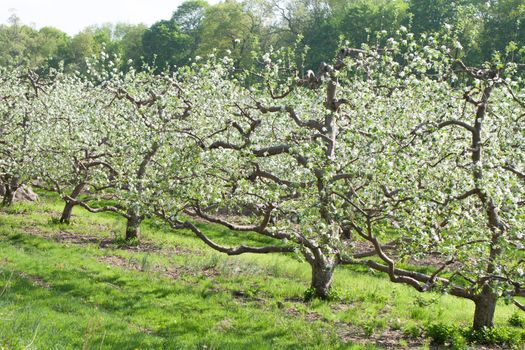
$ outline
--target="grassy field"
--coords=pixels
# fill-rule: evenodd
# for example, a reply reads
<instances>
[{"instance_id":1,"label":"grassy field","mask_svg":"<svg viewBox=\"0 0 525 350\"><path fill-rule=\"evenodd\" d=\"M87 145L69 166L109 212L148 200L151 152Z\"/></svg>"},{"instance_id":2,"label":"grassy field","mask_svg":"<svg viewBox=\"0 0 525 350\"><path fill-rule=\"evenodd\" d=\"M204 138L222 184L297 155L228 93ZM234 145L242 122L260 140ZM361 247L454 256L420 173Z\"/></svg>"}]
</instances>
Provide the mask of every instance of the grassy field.
<instances>
[{"instance_id":1,"label":"grassy field","mask_svg":"<svg viewBox=\"0 0 525 350\"><path fill-rule=\"evenodd\" d=\"M336 272L334 286L341 298L338 302L302 302L303 293L309 284L310 267L295 256L272 255L246 255L232 258L212 251L188 232L174 232L155 222L146 222L142 229L142 239L140 245L128 247L120 244L125 222L111 214L92 214L75 207L72 225L67 226L55 223L63 204L55 197L45 196L36 204L20 203L0 212L0 349L332 349L429 348L428 340L419 336L424 326L430 323L470 324L473 311L472 302L435 294L419 294L410 288L389 283L384 277L341 267ZM217 227L202 226L211 237L223 243L236 244L248 240L263 244L253 236L238 236ZM516 309L502 303L497 310L496 323L503 326Z\"/></svg>"}]
</instances>

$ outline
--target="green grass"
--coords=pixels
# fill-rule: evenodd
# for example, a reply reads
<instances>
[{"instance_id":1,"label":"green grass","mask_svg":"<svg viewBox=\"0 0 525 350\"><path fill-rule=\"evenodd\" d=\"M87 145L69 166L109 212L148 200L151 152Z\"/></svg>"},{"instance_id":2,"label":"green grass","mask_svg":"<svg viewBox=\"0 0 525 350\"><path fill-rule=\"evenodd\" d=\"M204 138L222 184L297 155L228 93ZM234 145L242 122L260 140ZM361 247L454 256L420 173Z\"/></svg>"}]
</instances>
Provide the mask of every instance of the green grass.
<instances>
[{"instance_id":1,"label":"green grass","mask_svg":"<svg viewBox=\"0 0 525 350\"><path fill-rule=\"evenodd\" d=\"M0 212L0 349L294 349L375 349L374 341L385 331L416 335L426 324L438 321L463 326L470 324L473 308L472 302L438 294L420 294L405 286L391 284L382 276L340 267L336 272L334 286L341 298L341 302L314 302L306 304L300 301L309 283L310 267L294 255L248 255L229 257L210 250L189 232L174 232L154 221L146 221L142 228L141 246L128 248L113 244L99 247L100 242L122 237L125 225L122 219L112 214L91 214L79 208L75 208L71 226L55 223L63 204L56 197L46 195L38 204L21 203ZM215 226L200 225L210 236L224 244L266 244L269 240L253 235L237 235ZM497 310L496 323L504 326L516 309L502 303ZM393 339L402 348L415 339ZM368 345L352 344L351 340L364 340L371 337ZM426 348L427 340L418 340ZM58 234L68 239L57 239Z\"/></svg>"}]
</instances>

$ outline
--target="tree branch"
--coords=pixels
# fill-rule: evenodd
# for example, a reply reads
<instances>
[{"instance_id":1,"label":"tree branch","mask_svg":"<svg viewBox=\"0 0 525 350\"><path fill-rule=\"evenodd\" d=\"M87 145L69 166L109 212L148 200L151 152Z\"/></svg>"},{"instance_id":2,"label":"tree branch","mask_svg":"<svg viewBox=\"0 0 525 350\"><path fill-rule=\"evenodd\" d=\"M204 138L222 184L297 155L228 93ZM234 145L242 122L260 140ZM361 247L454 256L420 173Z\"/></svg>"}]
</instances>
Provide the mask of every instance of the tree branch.
<instances>
[{"instance_id":1,"label":"tree branch","mask_svg":"<svg viewBox=\"0 0 525 350\"><path fill-rule=\"evenodd\" d=\"M289 253L295 251L294 247L290 246L273 246L257 247L253 247L242 245L234 248L222 246L218 244L210 239L200 230L192 223L188 221L181 223L177 223L167 218L167 221L173 228L178 229L189 229L206 244L213 249L231 256L234 255L238 255L246 253L266 254L269 253Z\"/></svg>"},{"instance_id":2,"label":"tree branch","mask_svg":"<svg viewBox=\"0 0 525 350\"><path fill-rule=\"evenodd\" d=\"M438 129L441 129L447 126L453 125L462 127L469 131L469 132L473 133L475 132L475 128L472 126L464 122L457 120L448 120L437 125Z\"/></svg>"},{"instance_id":3,"label":"tree branch","mask_svg":"<svg viewBox=\"0 0 525 350\"><path fill-rule=\"evenodd\" d=\"M521 180L525 180L525 173L520 171L519 171L512 166L508 165L506 165L502 167L502 168L511 172L518 176Z\"/></svg>"},{"instance_id":4,"label":"tree branch","mask_svg":"<svg viewBox=\"0 0 525 350\"><path fill-rule=\"evenodd\" d=\"M289 106L272 106L268 107L264 106L258 101L256 104L257 109L261 111L261 113L265 114L269 112L275 113L276 112L281 112L286 111L290 117L295 123L298 127L306 127L317 130L317 131L322 132L323 127L321 123L315 120L311 120L303 121L297 116L297 114L293 108Z\"/></svg>"},{"instance_id":5,"label":"tree branch","mask_svg":"<svg viewBox=\"0 0 525 350\"><path fill-rule=\"evenodd\" d=\"M75 205L78 205L82 207L92 213L109 212L114 212L122 216L127 219L131 218L130 217L126 212L122 211L123 207L119 206L120 205L112 206L106 206L98 208L93 208L83 201L81 201L72 197L68 195L63 195L63 199Z\"/></svg>"}]
</instances>

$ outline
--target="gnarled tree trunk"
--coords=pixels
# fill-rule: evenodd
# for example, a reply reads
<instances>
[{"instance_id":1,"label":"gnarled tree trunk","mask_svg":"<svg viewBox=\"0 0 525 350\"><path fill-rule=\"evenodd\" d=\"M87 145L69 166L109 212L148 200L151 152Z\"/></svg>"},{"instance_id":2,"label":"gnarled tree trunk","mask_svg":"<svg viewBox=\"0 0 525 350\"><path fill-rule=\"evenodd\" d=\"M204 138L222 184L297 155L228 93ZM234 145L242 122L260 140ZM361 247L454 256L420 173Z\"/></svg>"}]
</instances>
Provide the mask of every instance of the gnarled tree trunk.
<instances>
[{"instance_id":1,"label":"gnarled tree trunk","mask_svg":"<svg viewBox=\"0 0 525 350\"><path fill-rule=\"evenodd\" d=\"M72 211L74 207L76 204L75 202L68 199L65 199L66 204L65 205L60 219L60 223L64 223L69 224L71 219ZM79 196L83 189L85 185L84 183L78 183L73 190L70 196L72 199L76 199Z\"/></svg>"},{"instance_id":2,"label":"gnarled tree trunk","mask_svg":"<svg viewBox=\"0 0 525 350\"><path fill-rule=\"evenodd\" d=\"M66 200L66 203L62 212L60 220L59 219L60 223L62 223L69 224L70 222L73 208L75 205L75 203L71 201Z\"/></svg>"},{"instance_id":3,"label":"gnarled tree trunk","mask_svg":"<svg viewBox=\"0 0 525 350\"><path fill-rule=\"evenodd\" d=\"M314 292L314 297L320 299L325 300L329 299L333 275L335 268L336 264L325 264L314 261L310 263L312 271L312 275L311 286Z\"/></svg>"},{"instance_id":4,"label":"gnarled tree trunk","mask_svg":"<svg viewBox=\"0 0 525 350\"><path fill-rule=\"evenodd\" d=\"M494 316L498 297L491 291L489 287L485 287L481 294L474 299L475 307L473 326L474 330L479 330L485 327L490 328L494 326Z\"/></svg>"},{"instance_id":5,"label":"gnarled tree trunk","mask_svg":"<svg viewBox=\"0 0 525 350\"><path fill-rule=\"evenodd\" d=\"M130 240L138 238L140 233L140 225L144 218L143 216L137 214L134 210L130 209L129 209L127 213L128 217L127 219L126 230L126 235L125 237L126 241L130 241Z\"/></svg>"},{"instance_id":6,"label":"gnarled tree trunk","mask_svg":"<svg viewBox=\"0 0 525 350\"><path fill-rule=\"evenodd\" d=\"M20 187L16 178L11 176L5 176L2 178L3 182L3 199L1 205L1 206L5 207L9 206L13 203L17 189Z\"/></svg>"},{"instance_id":7,"label":"gnarled tree trunk","mask_svg":"<svg viewBox=\"0 0 525 350\"><path fill-rule=\"evenodd\" d=\"M14 189L10 186L9 185L5 185L4 190L4 194L1 206L6 207L10 206L13 202L16 189Z\"/></svg>"}]
</instances>

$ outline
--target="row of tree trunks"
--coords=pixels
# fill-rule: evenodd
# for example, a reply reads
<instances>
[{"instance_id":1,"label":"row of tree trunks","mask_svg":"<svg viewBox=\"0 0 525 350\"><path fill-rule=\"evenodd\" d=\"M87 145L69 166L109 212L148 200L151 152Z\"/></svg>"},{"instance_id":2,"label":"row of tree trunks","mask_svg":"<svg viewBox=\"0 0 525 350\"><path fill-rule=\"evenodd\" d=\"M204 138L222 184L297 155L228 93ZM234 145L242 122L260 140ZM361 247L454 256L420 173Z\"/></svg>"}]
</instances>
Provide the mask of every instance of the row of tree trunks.
<instances>
[{"instance_id":1,"label":"row of tree trunks","mask_svg":"<svg viewBox=\"0 0 525 350\"><path fill-rule=\"evenodd\" d=\"M474 320L473 325L474 329L481 329L485 327L493 327L494 323L494 317L497 301L497 296L492 293L487 286L474 300L475 305ZM310 262L311 268L311 288L313 289L315 297L324 300L329 299L335 265L324 266L316 261ZM139 215L131 209L127 211L128 218L127 218L125 239L128 241L138 238L140 233L140 226L145 217ZM13 202L16 190L10 185L3 185L3 195L2 206L10 206ZM73 208L76 206L75 201L67 200L60 219L60 223L70 223ZM80 194L84 187L83 182L75 187L71 194L71 198L76 199Z\"/></svg>"},{"instance_id":2,"label":"row of tree trunks","mask_svg":"<svg viewBox=\"0 0 525 350\"><path fill-rule=\"evenodd\" d=\"M125 239L128 241L138 238L140 233L140 226L145 217L138 215L134 210L130 209L127 212L127 218ZM60 222L68 224L71 222L72 210L77 204L74 200L78 198L82 191L85 186L85 183L80 183L75 187L70 196L68 196L72 199L64 199L66 203L63 210L61 215Z\"/></svg>"}]
</instances>

